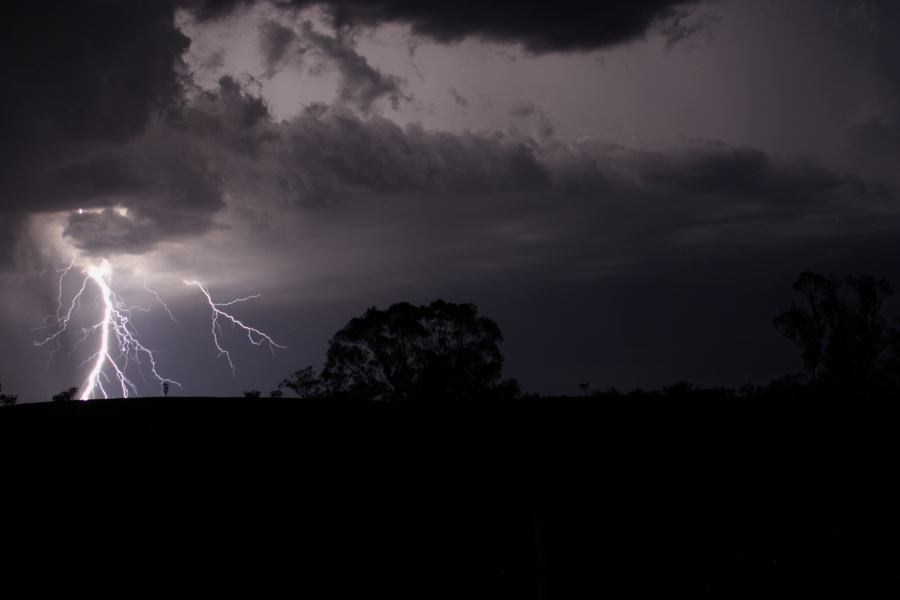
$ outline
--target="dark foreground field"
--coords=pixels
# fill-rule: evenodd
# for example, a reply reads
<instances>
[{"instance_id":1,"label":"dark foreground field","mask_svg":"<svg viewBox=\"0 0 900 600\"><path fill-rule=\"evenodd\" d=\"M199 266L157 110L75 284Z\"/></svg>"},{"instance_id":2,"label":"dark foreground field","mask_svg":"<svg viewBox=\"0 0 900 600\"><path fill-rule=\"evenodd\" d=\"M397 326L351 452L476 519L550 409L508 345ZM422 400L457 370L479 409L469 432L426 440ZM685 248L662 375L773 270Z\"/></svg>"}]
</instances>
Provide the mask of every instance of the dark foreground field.
<instances>
[{"instance_id":1,"label":"dark foreground field","mask_svg":"<svg viewBox=\"0 0 900 600\"><path fill-rule=\"evenodd\" d=\"M555 399L525 400L502 406L442 408L425 411L379 404L342 404L293 400L176 398L21 405L0 410L0 529L3 533L0 587L14 579L31 587L35 595L56 591L119 596L196 597L238 593L247 597L404 597L577 598L608 592L627 595L693 593L894 593L900 592L900 495L897 491L898 411L884 406L825 406L813 403L665 402Z\"/></svg>"}]
</instances>

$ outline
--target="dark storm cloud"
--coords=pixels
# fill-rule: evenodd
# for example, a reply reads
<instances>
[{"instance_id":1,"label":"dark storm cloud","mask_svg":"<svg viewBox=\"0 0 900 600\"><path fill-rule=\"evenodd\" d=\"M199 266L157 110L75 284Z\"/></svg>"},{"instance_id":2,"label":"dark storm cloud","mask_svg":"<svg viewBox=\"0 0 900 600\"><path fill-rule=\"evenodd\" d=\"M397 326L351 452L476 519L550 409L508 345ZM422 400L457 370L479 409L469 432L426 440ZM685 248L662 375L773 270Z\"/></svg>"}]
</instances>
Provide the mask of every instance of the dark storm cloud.
<instances>
[{"instance_id":1,"label":"dark storm cloud","mask_svg":"<svg viewBox=\"0 0 900 600\"><path fill-rule=\"evenodd\" d=\"M673 193L677 195L713 196L736 199L756 197L770 205L788 206L800 202L821 200L828 193L839 188L859 184L855 178L837 174L822 166L802 161L772 163L772 159L759 149L748 147L735 147L719 142L697 140L675 153L647 152L636 152L632 158L636 172L647 187L659 193Z\"/></svg>"},{"instance_id":2,"label":"dark storm cloud","mask_svg":"<svg viewBox=\"0 0 900 600\"><path fill-rule=\"evenodd\" d=\"M578 197L589 197L605 187L616 213L610 217L621 224L632 223L636 240L649 236L654 241L697 241L714 242L707 251L717 252L720 244L739 244L764 240L777 245L794 237L843 235L870 227L897 225L896 190L865 186L858 178L835 172L823 166L801 161L776 160L758 149L702 140L696 140L680 148L666 152L627 149L615 146L597 147L591 142L581 145L580 170L570 170L562 182L567 192Z\"/></svg>"},{"instance_id":3,"label":"dark storm cloud","mask_svg":"<svg viewBox=\"0 0 900 600\"><path fill-rule=\"evenodd\" d=\"M405 0L386 0L371 2L360 0L344 0L331 3L337 23L374 25L387 22L409 23L414 32L442 42L455 42L470 36L501 42L520 43L528 50L534 52L588 50L618 44L642 36L655 22L674 16L679 9L693 2L665 0L628 0L601 2L581 0L500 2L412 2Z\"/></svg>"},{"instance_id":4,"label":"dark storm cloud","mask_svg":"<svg viewBox=\"0 0 900 600\"><path fill-rule=\"evenodd\" d=\"M236 119L238 127L242 129L251 128L269 118L270 114L268 107L262 98L247 93L235 79L229 76L225 76L219 79L218 98L224 106L226 113L231 113ZM215 95L209 94L206 96L215 99Z\"/></svg>"},{"instance_id":5,"label":"dark storm cloud","mask_svg":"<svg viewBox=\"0 0 900 600\"><path fill-rule=\"evenodd\" d=\"M66 152L74 143L98 140L125 140L141 131L153 113L170 109L180 98L182 83L176 69L190 41L175 28L172 8L163 2L122 3L105 0L89 0L84 2L17 2L5 7L0 29L3 45L0 62L4 88L0 101L0 189L17 188L23 176L33 173L36 164Z\"/></svg>"},{"instance_id":6,"label":"dark storm cloud","mask_svg":"<svg viewBox=\"0 0 900 600\"><path fill-rule=\"evenodd\" d=\"M272 75L285 60L297 36L293 30L275 21L266 21L260 27L260 48L266 67L267 74Z\"/></svg>"},{"instance_id":7,"label":"dark storm cloud","mask_svg":"<svg viewBox=\"0 0 900 600\"><path fill-rule=\"evenodd\" d=\"M709 193L757 193L769 168L769 163L767 155L756 148L734 148L724 144L709 144L690 149L675 156L657 152L646 152L635 155L637 170L643 181L651 187L672 191L702 194Z\"/></svg>"},{"instance_id":8,"label":"dark storm cloud","mask_svg":"<svg viewBox=\"0 0 900 600\"><path fill-rule=\"evenodd\" d=\"M469 104L468 99L463 96L454 88L450 88L448 91L454 101L456 105L464 109L468 108Z\"/></svg>"},{"instance_id":9,"label":"dark storm cloud","mask_svg":"<svg viewBox=\"0 0 900 600\"><path fill-rule=\"evenodd\" d=\"M230 163L221 157L238 156L254 161L263 145L276 137L271 129L273 125L268 107L260 97L249 92L233 77L220 77L218 89L201 93L165 121L155 122L142 134L112 153L70 163L51 172L46 184L56 197L65 199L62 208L70 208L85 203L107 207L100 212L71 213L64 234L79 248L90 253L141 253L163 241L188 238L209 231L217 214L225 207L223 181ZM124 215L111 207L128 209Z\"/></svg>"},{"instance_id":10,"label":"dark storm cloud","mask_svg":"<svg viewBox=\"0 0 900 600\"><path fill-rule=\"evenodd\" d=\"M394 76L385 74L374 67L356 49L352 38L339 31L333 36L316 31L310 22L304 22L297 31L277 22L267 21L260 28L261 49L266 66L266 75L270 76L289 63L287 55L294 53L297 62L308 53L317 54L325 61L312 69L320 69L326 64L330 64L339 72L338 101L354 107L367 113L375 102L383 98L388 99L395 110L401 101L409 98L402 93L403 80Z\"/></svg>"},{"instance_id":11,"label":"dark storm cloud","mask_svg":"<svg viewBox=\"0 0 900 600\"><path fill-rule=\"evenodd\" d=\"M398 108L400 101L408 98L402 92L402 80L394 76L384 74L369 63L367 59L357 52L350 40L340 35L332 36L316 32L308 21L303 27L302 38L334 63L341 76L338 91L338 100L367 112L378 99L385 98L389 100L394 109Z\"/></svg>"},{"instance_id":12,"label":"dark storm cloud","mask_svg":"<svg viewBox=\"0 0 900 600\"><path fill-rule=\"evenodd\" d=\"M216 91L203 93L165 120L156 119L127 141L76 145L78 151L32 166L39 176L23 178L19 183L20 213L51 211L69 212L63 235L80 249L90 254L137 253L149 250L162 241L183 239L210 231L217 214L225 207L219 165L212 160L214 154L224 152L251 155L266 138L256 132L270 122L268 109L261 99L245 92L235 80L223 76ZM211 131L215 133L215 141L222 149L203 146Z\"/></svg>"},{"instance_id":13,"label":"dark storm cloud","mask_svg":"<svg viewBox=\"0 0 900 600\"><path fill-rule=\"evenodd\" d=\"M110 151L64 163L57 167L47 171L46 181L54 196L61 201L60 209L71 205L73 201L85 200L89 201L101 198L125 195L145 187L146 183L131 162L124 160L122 154Z\"/></svg>"},{"instance_id":14,"label":"dark storm cloud","mask_svg":"<svg viewBox=\"0 0 900 600\"><path fill-rule=\"evenodd\" d=\"M515 119L533 120L539 126L536 139L520 132L442 132L415 126L401 127L381 117L363 118L341 107L313 107L285 123L275 123L264 101L230 77L221 78L218 90L204 92L184 106L178 70L187 41L174 26L171 7L153 3L121 10L118 3L94 1L73 6L65 2L48 20L18 7L3 26L25 58L21 65L5 55L11 77L2 118L10 133L0 147L10 156L15 143L24 150L3 165L3 187L24 211L125 207L127 215L111 210L73 215L66 232L80 247L92 251L141 251L160 241L206 231L222 206L226 182L243 187L273 185L283 196L301 205L372 193L419 191L452 194L514 194L638 203L653 198L665 203L656 214L634 215L647 221L667 218L673 206L688 212L739 203L755 220L768 209L818 202L830 207L837 192L851 184L843 177L813 166L776 164L760 150L700 143L678 152L615 151L586 142L567 146L554 141L552 125L537 105L523 104L510 111ZM550 18L540 4L519 4L516 11L469 4L451 13L447 4L338 2L331 4L340 23L411 22L416 30L446 41L468 35L519 41L533 49L575 49L602 45L635 36L683 3L655 2L619 4L557 3ZM341 75L338 103L368 111L379 98L400 99L400 81L375 70L341 30L331 37L305 24L295 32L282 25L264 27L263 42L269 66L285 60L296 44L305 44L334 62ZM554 23L575 19L592 25L590 37L586 29L554 30ZM208 18L228 11L228 5L192 4ZM73 48L68 52L50 44L41 26ZM151 133L143 132L154 113L170 113ZM73 25L65 27L53 20L57 15ZM510 17L500 25L500 13Z\"/></svg>"},{"instance_id":15,"label":"dark storm cloud","mask_svg":"<svg viewBox=\"0 0 900 600\"><path fill-rule=\"evenodd\" d=\"M603 2L588 0L559 0L555 2L540 0L526 0L515 2L481 2L394 0L291 0L278 4L298 8L321 5L328 9L338 27L373 26L388 23L402 23L410 25L414 33L445 43L454 42L470 37L500 42L521 44L528 50L536 53L554 51L585 51L623 43L640 37L656 25L662 25L669 38L683 38L699 28L696 21L689 18L687 11L697 0L610 0ZM217 18L229 13L236 8L253 4L253 0L197 0L188 3L201 18Z\"/></svg>"},{"instance_id":16,"label":"dark storm cloud","mask_svg":"<svg viewBox=\"0 0 900 600\"><path fill-rule=\"evenodd\" d=\"M160 241L186 238L204 233L212 227L213 218L224 206L219 177L188 139L179 138L179 133L157 126L116 153L115 157L106 156L68 165L55 175L46 188L65 201L63 208L70 210L64 234L78 248L90 254L139 253L152 249ZM80 214L73 207L84 204L88 210ZM102 207L98 213L93 207Z\"/></svg>"},{"instance_id":17,"label":"dark storm cloud","mask_svg":"<svg viewBox=\"0 0 900 600\"><path fill-rule=\"evenodd\" d=\"M208 231L215 213L224 206L214 174L209 173L201 152L166 121L180 119L187 84L182 56L191 41L176 28L172 2L125 3L108 0L90 0L78 2L15 3L6 8L0 26L5 52L0 53L0 67L4 75L4 91L0 98L0 191L4 224L14 231L27 215L47 211L73 212L65 234L79 247L89 252L140 252L165 239L178 238ZM218 92L222 103L241 107L238 122L249 127L269 113L256 97L245 102L236 84L224 79ZM8 260L16 235L6 236L1 260ZM129 209L125 215L108 209L115 206ZM80 215L74 212L81 207L91 210Z\"/></svg>"},{"instance_id":18,"label":"dark storm cloud","mask_svg":"<svg viewBox=\"0 0 900 600\"><path fill-rule=\"evenodd\" d=\"M301 203L321 201L357 192L413 191L458 192L500 192L541 190L549 184L550 174L536 156L533 148L523 140L500 133L483 134L468 132L460 134L428 130L418 125L402 127L387 119L379 117L365 119L340 108L312 107L279 128L285 154L276 160L283 168L280 177L281 187Z\"/></svg>"},{"instance_id":19,"label":"dark storm cloud","mask_svg":"<svg viewBox=\"0 0 900 600\"><path fill-rule=\"evenodd\" d=\"M4 77L4 93L0 99L0 188L5 222L13 227L23 216L37 212L120 206L130 209L126 217L114 211L88 212L73 219L66 232L82 249L101 251L145 249L157 241L207 230L216 211L224 205L217 180L206 171L210 148L190 145L192 137L212 126L227 148L253 156L267 140L282 134L268 125L269 112L263 100L246 94L235 80L224 77L217 90L184 107L185 73L181 56L191 43L174 24L175 8L190 8L204 19L230 14L240 3L181 0L130 3L102 0L79 2L15 3L6 9L0 28L5 47L0 62ZM487 4L472 5L345 1L326 3L340 30L332 37L306 27L297 32L273 23L264 29L262 42L266 63L273 70L298 48L298 39L333 62L341 76L338 102L367 112L382 97L395 105L404 98L399 79L382 73L354 48L348 26L405 21L417 32L445 42L472 36L523 43L529 50L572 50L603 46L640 36L650 25L688 2L567 3L548 8L541 4L517 4L515 11ZM408 146L386 146L388 153L409 154L409 165L393 174L351 167L365 152L336 140L319 146L340 148L340 154L318 154L293 144L291 152L321 166L319 172L284 176L286 187L301 183L317 191L370 186L385 189L435 185L443 189L510 189L531 185L539 189L549 177L524 144L507 140L416 131L397 137L383 121L373 129ZM352 119L334 116L332 126L366 141L366 127L354 127ZM202 187L196 198L185 200L186 212L174 209L182 195L177 189ZM294 142L304 137L296 127L285 135ZM103 225L110 227L109 243L99 242ZM163 117L152 136L145 133L149 123ZM175 157L173 162L162 159L165 150ZM220 104L220 114L208 107Z\"/></svg>"},{"instance_id":20,"label":"dark storm cloud","mask_svg":"<svg viewBox=\"0 0 900 600\"><path fill-rule=\"evenodd\" d=\"M5 223L18 223L26 214L48 210L73 209L96 189L102 194L123 192L134 186L130 173L109 162L115 148L139 135L155 115L164 115L176 109L181 101L184 83L180 70L189 41L175 26L172 6L165 2L118 2L109 0L51 1L43 2L15 2L4 7L0 28L3 50L0 54L0 70L3 74L3 92L0 96L0 212ZM106 201L101 198L94 205L103 205Z\"/></svg>"},{"instance_id":21,"label":"dark storm cloud","mask_svg":"<svg viewBox=\"0 0 900 600\"><path fill-rule=\"evenodd\" d=\"M228 78L221 80L219 92L205 94L186 110L184 125L207 146L226 151L218 157L227 163L229 155L244 154L253 160L243 163L254 181L275 182L280 197L299 206L331 203L340 199L392 192L435 193L447 195L450 202L499 193L546 198L549 203L569 198L613 203L626 209L630 201L647 222L669 217L673 208L687 212L740 206L752 211L754 220L760 215L839 207L847 195L871 193L859 180L806 161L774 159L759 149L697 139L665 152L625 148L590 137L570 144L556 140L540 108L532 104L517 105L510 114L518 119L534 119L538 125L537 138L520 131L465 131L458 133L428 129L416 124L402 126L381 116L363 116L341 106L313 105L290 120L274 122L259 99ZM222 171L240 180L239 169L222 167Z\"/></svg>"},{"instance_id":22,"label":"dark storm cloud","mask_svg":"<svg viewBox=\"0 0 900 600\"><path fill-rule=\"evenodd\" d=\"M895 222L894 189L863 184L861 180L806 161L775 159L757 148L732 146L721 142L694 140L677 149L658 151L625 148L589 138L567 145L549 135L533 137L515 130L504 132L467 131L460 133L424 129L418 125L401 126L383 117L364 117L342 107L311 106L295 118L255 129L257 158L239 178L237 169L222 169L235 175L231 183L249 190L251 185L238 180L269 181L272 198L301 210L311 206L360 206L400 197L414 201L416 211L444 211L435 201L479 213L477 226L467 229L472 237L472 251L490 253L490 243L477 238L476 231L504 221L519 220L533 238L544 236L555 240L557 257L596 253L601 238L605 249L638 257L648 249L671 243L717 240L717 244L767 239L776 244L796 226L796 236L833 234L887 226ZM209 129L213 144L224 148L235 142L217 142L226 129ZM522 106L521 118L533 118L540 113L535 106Z\"/></svg>"},{"instance_id":23,"label":"dark storm cloud","mask_svg":"<svg viewBox=\"0 0 900 600\"><path fill-rule=\"evenodd\" d=\"M73 157L42 168L42 177L30 187L30 198L40 198L41 209L70 212L63 234L78 248L89 254L142 253L164 241L184 239L203 234L213 228L215 217L224 207L223 171L236 162L235 156L255 161L263 144L275 138L268 106L261 98L245 90L237 80L227 76L220 79L218 89L200 93L167 119L151 122L142 133L125 142Z\"/></svg>"},{"instance_id":24,"label":"dark storm cloud","mask_svg":"<svg viewBox=\"0 0 900 600\"><path fill-rule=\"evenodd\" d=\"M90 254L123 253L139 253L153 247L159 238L159 221L124 216L108 208L98 214L88 213L70 215L64 234L73 240L76 246Z\"/></svg>"},{"instance_id":25,"label":"dark storm cloud","mask_svg":"<svg viewBox=\"0 0 900 600\"><path fill-rule=\"evenodd\" d=\"M688 43L692 40L707 41L712 39L715 26L722 20L718 15L711 13L696 13L682 9L670 11L666 18L661 19L658 25L659 32L667 39L667 46L671 48L682 43Z\"/></svg>"}]
</instances>

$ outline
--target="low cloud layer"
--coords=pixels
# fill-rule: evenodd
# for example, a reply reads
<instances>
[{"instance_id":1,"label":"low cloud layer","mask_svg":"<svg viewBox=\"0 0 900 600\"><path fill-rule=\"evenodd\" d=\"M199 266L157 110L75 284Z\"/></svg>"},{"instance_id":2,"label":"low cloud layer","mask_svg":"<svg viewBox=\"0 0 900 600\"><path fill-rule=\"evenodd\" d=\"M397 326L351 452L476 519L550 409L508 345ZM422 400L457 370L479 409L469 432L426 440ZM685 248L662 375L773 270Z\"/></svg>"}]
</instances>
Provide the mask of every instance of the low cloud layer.
<instances>
[{"instance_id":1,"label":"low cloud layer","mask_svg":"<svg viewBox=\"0 0 900 600\"><path fill-rule=\"evenodd\" d=\"M90 253L140 253L166 241L187 239L212 230L227 207L254 213L261 228L269 218L283 218L284 211L297 212L389 202L441 212L456 206L463 212L477 206L479 227L486 231L513 218L532 235L555 243L586 255L600 250L592 241L591 227L619 245L605 244L602 251L639 256L642 250L672 244L775 242L788 230L804 236L826 235L893 223L895 191L809 162L773 158L759 149L699 139L671 149L628 148L591 137L572 142L558 141L538 106L524 105L515 112L517 120L537 119L534 135L523 129L454 133L413 125L402 126L384 117L360 115L341 104L312 106L290 120L274 121L263 100L226 76L215 91L203 92L170 119L155 124L116 153L101 153L51 170L43 186L46 194L67 198L53 208L72 211L64 233L78 248ZM103 208L81 214L74 211L82 206Z\"/></svg>"}]
</instances>

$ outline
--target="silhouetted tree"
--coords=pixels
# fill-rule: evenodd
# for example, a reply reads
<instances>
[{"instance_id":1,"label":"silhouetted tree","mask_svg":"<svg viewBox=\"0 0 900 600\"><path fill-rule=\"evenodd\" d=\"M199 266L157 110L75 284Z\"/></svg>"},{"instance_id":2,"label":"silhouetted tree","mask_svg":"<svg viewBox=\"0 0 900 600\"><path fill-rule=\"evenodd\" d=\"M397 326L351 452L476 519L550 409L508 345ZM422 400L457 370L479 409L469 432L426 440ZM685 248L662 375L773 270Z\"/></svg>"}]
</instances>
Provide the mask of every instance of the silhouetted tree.
<instances>
[{"instance_id":1,"label":"silhouetted tree","mask_svg":"<svg viewBox=\"0 0 900 600\"><path fill-rule=\"evenodd\" d=\"M801 348L804 367L810 381L843 385L860 385L870 383L883 377L889 370L889 364L896 359L896 331L881 314L884 300L894 293L888 281L867 276L838 278L833 275L827 277L814 272L803 272L792 286L803 300L776 317L773 322L782 334Z\"/></svg>"},{"instance_id":2,"label":"silhouetted tree","mask_svg":"<svg viewBox=\"0 0 900 600\"><path fill-rule=\"evenodd\" d=\"M166 396L167 398L170 388L170 384L167 380L162 383L162 390L165 398Z\"/></svg>"},{"instance_id":3,"label":"silhouetted tree","mask_svg":"<svg viewBox=\"0 0 900 600\"><path fill-rule=\"evenodd\" d=\"M260 398L262 393L258 390L247 390L243 392L243 394L245 398Z\"/></svg>"},{"instance_id":4,"label":"silhouetted tree","mask_svg":"<svg viewBox=\"0 0 900 600\"><path fill-rule=\"evenodd\" d=\"M16 404L18 396L4 393L0 393L0 405L6 406L10 406ZM0 392L2 392L2 384L0 384Z\"/></svg>"},{"instance_id":5,"label":"silhouetted tree","mask_svg":"<svg viewBox=\"0 0 900 600\"><path fill-rule=\"evenodd\" d=\"M277 390L271 390L269 394L270 398L281 398L283 395L283 391L279 389L275 389Z\"/></svg>"},{"instance_id":6,"label":"silhouetted tree","mask_svg":"<svg viewBox=\"0 0 900 600\"><path fill-rule=\"evenodd\" d=\"M71 387L58 393L52 397L52 401L73 401L78 392L79 388L77 387Z\"/></svg>"},{"instance_id":7,"label":"silhouetted tree","mask_svg":"<svg viewBox=\"0 0 900 600\"><path fill-rule=\"evenodd\" d=\"M325 367L319 377L310 366L299 371L280 384L303 397L322 393L350 395L385 401L405 401L413 398L434 399L462 399L478 397L486 393L512 395L520 393L515 380L501 381L503 359L500 349L502 334L494 321L478 315L476 305L451 303L437 300L426 306L414 306L408 303L397 303L384 310L370 308L361 316L352 319L330 340Z\"/></svg>"},{"instance_id":8,"label":"silhouetted tree","mask_svg":"<svg viewBox=\"0 0 900 600\"><path fill-rule=\"evenodd\" d=\"M322 395L323 391L323 383L311 365L297 371L279 384L279 388L286 388L294 392L295 395L300 398L310 398Z\"/></svg>"}]
</instances>

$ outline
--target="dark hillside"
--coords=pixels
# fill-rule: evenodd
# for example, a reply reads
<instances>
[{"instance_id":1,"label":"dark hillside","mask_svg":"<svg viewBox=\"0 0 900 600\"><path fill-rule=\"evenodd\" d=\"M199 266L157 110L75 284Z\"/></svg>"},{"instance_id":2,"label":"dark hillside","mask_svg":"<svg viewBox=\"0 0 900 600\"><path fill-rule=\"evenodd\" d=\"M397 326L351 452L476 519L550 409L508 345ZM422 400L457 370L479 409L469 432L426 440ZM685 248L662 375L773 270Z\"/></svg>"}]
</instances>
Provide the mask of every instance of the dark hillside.
<instances>
[{"instance_id":1,"label":"dark hillside","mask_svg":"<svg viewBox=\"0 0 900 600\"><path fill-rule=\"evenodd\" d=\"M448 407L424 410L411 406L276 399L139 399L22 405L0 409L0 467L4 482L4 555L38 574L26 581L38 591L94 591L129 597L134 595L240 593L268 598L286 587L316 598L391 594L414 597L568 598L610 591L630 593L733 593L898 591L900 521L893 474L898 455L897 412L887 404L847 407L803 401L748 400L701 397L674 398L536 398L490 408Z\"/></svg>"}]
</instances>

